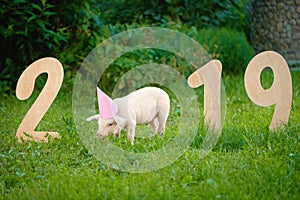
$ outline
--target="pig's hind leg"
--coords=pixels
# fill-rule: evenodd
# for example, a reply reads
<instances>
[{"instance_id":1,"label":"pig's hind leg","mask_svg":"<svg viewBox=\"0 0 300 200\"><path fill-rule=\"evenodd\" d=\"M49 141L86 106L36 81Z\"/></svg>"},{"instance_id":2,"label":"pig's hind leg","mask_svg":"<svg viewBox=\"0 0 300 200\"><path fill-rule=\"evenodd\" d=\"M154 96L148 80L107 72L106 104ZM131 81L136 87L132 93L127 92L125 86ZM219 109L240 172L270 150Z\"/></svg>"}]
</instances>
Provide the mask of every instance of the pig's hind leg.
<instances>
[{"instance_id":1,"label":"pig's hind leg","mask_svg":"<svg viewBox=\"0 0 300 200\"><path fill-rule=\"evenodd\" d=\"M168 112L166 112L162 110L160 111L159 112L157 116L158 122L157 134L158 132L160 135L164 132L165 128L165 126L168 116Z\"/></svg>"},{"instance_id":2,"label":"pig's hind leg","mask_svg":"<svg viewBox=\"0 0 300 200\"><path fill-rule=\"evenodd\" d=\"M151 128L152 126L152 130L154 133L158 133L158 124L159 126L158 118L156 117L150 122Z\"/></svg>"}]
</instances>

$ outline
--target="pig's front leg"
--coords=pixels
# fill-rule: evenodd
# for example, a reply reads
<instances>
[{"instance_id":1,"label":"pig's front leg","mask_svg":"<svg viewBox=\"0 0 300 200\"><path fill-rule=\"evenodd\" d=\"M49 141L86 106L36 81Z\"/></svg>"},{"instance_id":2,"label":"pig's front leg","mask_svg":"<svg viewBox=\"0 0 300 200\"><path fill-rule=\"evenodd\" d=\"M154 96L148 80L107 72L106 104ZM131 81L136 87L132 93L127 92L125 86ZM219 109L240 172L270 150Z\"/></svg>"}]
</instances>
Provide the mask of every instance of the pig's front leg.
<instances>
[{"instance_id":1,"label":"pig's front leg","mask_svg":"<svg viewBox=\"0 0 300 200\"><path fill-rule=\"evenodd\" d=\"M119 138L120 137L121 129L118 125L118 130L117 131L114 135L115 138Z\"/></svg>"},{"instance_id":2,"label":"pig's front leg","mask_svg":"<svg viewBox=\"0 0 300 200\"><path fill-rule=\"evenodd\" d=\"M136 124L134 123L132 123L128 125L127 130L127 136L128 142L129 140L132 146L134 143L135 130Z\"/></svg>"}]
</instances>

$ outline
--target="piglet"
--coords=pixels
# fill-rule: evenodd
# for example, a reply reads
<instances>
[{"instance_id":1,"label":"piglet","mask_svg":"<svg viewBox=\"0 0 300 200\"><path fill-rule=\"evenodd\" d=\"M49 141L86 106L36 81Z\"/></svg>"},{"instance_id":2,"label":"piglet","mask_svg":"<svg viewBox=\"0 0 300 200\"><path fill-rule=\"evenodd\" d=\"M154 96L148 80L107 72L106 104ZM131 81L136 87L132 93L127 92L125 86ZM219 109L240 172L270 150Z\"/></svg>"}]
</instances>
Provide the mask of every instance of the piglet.
<instances>
[{"instance_id":1,"label":"piglet","mask_svg":"<svg viewBox=\"0 0 300 200\"><path fill-rule=\"evenodd\" d=\"M137 124L150 124L152 128L153 132L160 134L164 132L166 122L169 114L170 104L170 100L168 94L163 90L159 88L155 87L146 87L135 91L131 93L126 96L119 98L113 100L98 88L97 89L99 113L86 119L88 121L94 120L98 120L98 127L97 136L102 139L106 137L110 134L114 134L115 137L119 137L122 129L127 130L127 138L133 146L134 142L135 130Z\"/></svg>"}]
</instances>

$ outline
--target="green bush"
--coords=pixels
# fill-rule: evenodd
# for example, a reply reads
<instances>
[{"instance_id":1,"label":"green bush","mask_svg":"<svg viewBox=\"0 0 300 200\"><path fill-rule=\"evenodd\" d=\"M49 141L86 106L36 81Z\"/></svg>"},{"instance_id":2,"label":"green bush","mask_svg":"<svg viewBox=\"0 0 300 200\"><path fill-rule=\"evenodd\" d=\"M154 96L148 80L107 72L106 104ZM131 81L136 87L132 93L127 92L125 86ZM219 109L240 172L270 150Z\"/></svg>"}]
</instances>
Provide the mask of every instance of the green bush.
<instances>
[{"instance_id":1,"label":"green bush","mask_svg":"<svg viewBox=\"0 0 300 200\"><path fill-rule=\"evenodd\" d=\"M141 1L143 0L119 0L103 1L92 0L83 4L83 17L88 19L82 25L88 34L80 35L81 33L77 33L75 42L70 43L64 48L63 53L58 57L66 64L74 68L78 68L83 60L94 47L105 39L113 35L129 29L144 26L156 26L174 29L186 33L191 31L191 29L197 29L205 27L220 27L225 26L229 29L234 29L246 31L249 24L249 12L247 10L251 3L249 0L232 0L210 1L186 0L177 0L173 1L167 0ZM82 24L77 24L79 29Z\"/></svg>"},{"instance_id":2,"label":"green bush","mask_svg":"<svg viewBox=\"0 0 300 200\"><path fill-rule=\"evenodd\" d=\"M159 25L178 20L190 26L195 26L199 28L215 26L225 26L242 30L246 30L249 24L249 14L248 9L251 3L249 0L216 0L210 1L188 0L154 0L150 1L138 0L112 0L108 1L100 1L101 6L99 7L104 15L103 19L106 24L127 23L146 23Z\"/></svg>"},{"instance_id":3,"label":"green bush","mask_svg":"<svg viewBox=\"0 0 300 200\"><path fill-rule=\"evenodd\" d=\"M248 63L253 56L254 55L254 51L243 32L232 30L225 28L218 29L201 29L195 38L209 53L213 58L219 59L222 63L223 67L223 71L227 72L231 72L238 73L243 72L246 68Z\"/></svg>"},{"instance_id":4,"label":"green bush","mask_svg":"<svg viewBox=\"0 0 300 200\"><path fill-rule=\"evenodd\" d=\"M79 68L85 57L99 44L106 39L116 34L129 29L140 27L141 26L137 24L133 25L123 24L125 25L118 24L113 26L111 25L104 25L97 27L96 26L94 30L90 30L88 34L84 34L78 33L77 34L75 42L71 42L64 46L64 47L61 52L58 56L59 60L66 65L72 70L75 71Z\"/></svg>"},{"instance_id":5,"label":"green bush","mask_svg":"<svg viewBox=\"0 0 300 200\"><path fill-rule=\"evenodd\" d=\"M174 23L170 23L164 27L167 28L174 29L187 35L197 41L210 55L214 59L219 59L222 63L224 72L235 73L240 73L244 71L247 65L250 60L254 55L254 51L247 38L244 32L229 28L224 27L222 28L205 28L199 29L194 26L189 26L186 24L179 22Z\"/></svg>"},{"instance_id":6,"label":"green bush","mask_svg":"<svg viewBox=\"0 0 300 200\"><path fill-rule=\"evenodd\" d=\"M82 39L89 37L89 33L94 31L96 27L100 27L102 24L97 12L93 12L94 7L89 5L95 4L96 0L92 1L69 0L65 1L60 1L54 0L50 1L44 0L34 0L30 1L22 0L2 0L0 7L0 39L1 43L0 60L0 80L9 88L14 87L18 78L23 70L31 63L39 58L49 56L57 57L67 44L71 42L75 44Z\"/></svg>"},{"instance_id":7,"label":"green bush","mask_svg":"<svg viewBox=\"0 0 300 200\"><path fill-rule=\"evenodd\" d=\"M228 73L243 73L249 61L254 56L254 51L248 42L244 33L239 31L225 28L219 28L201 29L199 30L195 27L189 27L185 24L179 23L174 23L164 27L176 30L185 34L194 39L207 50L213 59L219 59L223 65L223 72ZM170 52L156 49L142 49L127 53L114 61L103 76L99 86L108 90L111 90L114 85L124 73L133 68L140 65L153 62L166 64L177 70L187 78L194 70L184 59ZM82 40L81 42L74 44L73 48L67 47L65 51L61 53L60 59L64 64L73 65L75 69L79 68L82 62L89 52L105 39L120 32L148 25L134 24L130 25L126 24L122 25L119 24L114 26L110 25L103 25L98 33L93 33L86 41Z\"/></svg>"},{"instance_id":8,"label":"green bush","mask_svg":"<svg viewBox=\"0 0 300 200\"><path fill-rule=\"evenodd\" d=\"M0 76L1 80L16 82L18 77L25 67L38 58L45 56L53 56L54 52L53 51L63 45L68 39L70 35L67 31L66 27L59 27L52 24L54 17L57 13L52 4L48 4L45 0L41 1L35 1L27 2L23 0L17 0L13 1L5 0L1 2L0 17L0 39L2 43L1 47L1 54L0 65L5 67L1 67Z\"/></svg>"},{"instance_id":9,"label":"green bush","mask_svg":"<svg viewBox=\"0 0 300 200\"><path fill-rule=\"evenodd\" d=\"M236 31L228 31L232 29L245 30L248 25L247 6L251 3L247 0L238 1L234 0L211 1L179 0L172 1L166 0L145 1L137 0L114 0L110 1L88 0L68 0L64 1L52 0L33 0L29 2L25 0L2 0L0 7L0 39L1 43L0 60L0 78L5 92L14 87L18 78L25 67L41 57L52 56L56 57L62 62L67 74L74 72L79 68L81 63L91 50L105 39L122 31L143 26L157 26L175 29L192 36L204 46L213 56L217 56L223 63L225 70L238 71L248 58L251 51L243 34ZM136 62L119 61L120 65L116 73L121 74L127 68L129 63L143 63L145 59L156 58L156 62L160 62L179 66L173 55L155 51L157 52L148 52L140 58L140 53L133 57ZM228 29L212 29L197 31L202 27L219 27L225 25ZM180 69L185 74L191 73L186 69Z\"/></svg>"}]
</instances>

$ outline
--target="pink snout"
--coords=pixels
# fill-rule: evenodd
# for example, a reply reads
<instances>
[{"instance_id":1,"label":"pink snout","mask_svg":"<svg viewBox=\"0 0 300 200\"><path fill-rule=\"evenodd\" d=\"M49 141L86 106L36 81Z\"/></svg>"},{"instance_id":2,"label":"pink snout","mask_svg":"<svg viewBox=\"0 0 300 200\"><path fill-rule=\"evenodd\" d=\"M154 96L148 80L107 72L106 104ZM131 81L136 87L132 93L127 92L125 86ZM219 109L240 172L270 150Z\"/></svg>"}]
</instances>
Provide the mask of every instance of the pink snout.
<instances>
[{"instance_id":1,"label":"pink snout","mask_svg":"<svg viewBox=\"0 0 300 200\"><path fill-rule=\"evenodd\" d=\"M103 134L103 132L99 132L99 130L96 135L98 138L103 139L109 135L107 134Z\"/></svg>"}]
</instances>

